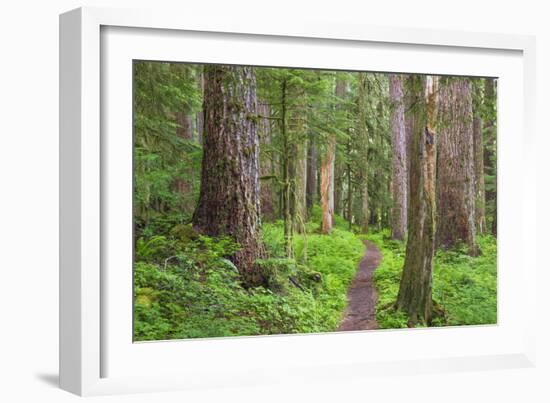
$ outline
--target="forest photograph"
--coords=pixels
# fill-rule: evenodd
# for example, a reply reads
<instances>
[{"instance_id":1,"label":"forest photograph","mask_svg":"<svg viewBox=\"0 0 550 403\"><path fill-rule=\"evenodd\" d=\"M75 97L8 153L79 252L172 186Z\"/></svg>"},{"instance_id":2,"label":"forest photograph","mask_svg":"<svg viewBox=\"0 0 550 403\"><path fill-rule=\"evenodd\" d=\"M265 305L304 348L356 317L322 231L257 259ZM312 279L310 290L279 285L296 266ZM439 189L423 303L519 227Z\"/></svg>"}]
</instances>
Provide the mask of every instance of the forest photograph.
<instances>
[{"instance_id":1,"label":"forest photograph","mask_svg":"<svg viewBox=\"0 0 550 403\"><path fill-rule=\"evenodd\" d=\"M133 60L133 340L137 341L310 333L497 324L497 78L208 64L196 64Z\"/></svg>"}]
</instances>

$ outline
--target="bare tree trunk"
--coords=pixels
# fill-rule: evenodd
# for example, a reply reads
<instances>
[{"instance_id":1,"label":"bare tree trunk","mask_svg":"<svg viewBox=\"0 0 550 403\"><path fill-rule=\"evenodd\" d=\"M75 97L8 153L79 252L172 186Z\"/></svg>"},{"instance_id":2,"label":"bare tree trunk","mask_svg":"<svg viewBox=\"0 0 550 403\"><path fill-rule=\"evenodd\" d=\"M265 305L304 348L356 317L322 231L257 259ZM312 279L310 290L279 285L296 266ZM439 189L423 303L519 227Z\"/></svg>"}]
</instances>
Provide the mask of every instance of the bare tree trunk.
<instances>
[{"instance_id":1,"label":"bare tree trunk","mask_svg":"<svg viewBox=\"0 0 550 403\"><path fill-rule=\"evenodd\" d=\"M361 184L360 185L362 221L361 225L363 233L367 233L369 229L369 221L370 217L369 206L368 179L368 150L369 136L367 128L366 99L366 88L367 82L365 73L361 72L358 75L357 114L357 135L360 140L360 152L362 165L359 176Z\"/></svg>"},{"instance_id":2,"label":"bare tree trunk","mask_svg":"<svg viewBox=\"0 0 550 403\"><path fill-rule=\"evenodd\" d=\"M491 231L493 235L497 236L497 198L498 194L497 183L497 177L498 173L496 168L497 164L496 145L497 134L496 129L496 121L489 112L494 106L496 102L496 92L495 90L496 80L492 78L486 78L484 85L484 109L490 116L484 121L484 153L485 175L494 175L494 188L490 190L486 187L485 192L486 206L492 205L493 209L493 213L491 217Z\"/></svg>"},{"instance_id":3,"label":"bare tree trunk","mask_svg":"<svg viewBox=\"0 0 550 403\"><path fill-rule=\"evenodd\" d=\"M201 109L201 110L196 113L196 117L197 137L197 141L200 145L201 144L203 143L204 121L204 110ZM202 71L201 70L198 76L199 84L199 85L201 89L201 94L204 95L204 75Z\"/></svg>"},{"instance_id":4,"label":"bare tree trunk","mask_svg":"<svg viewBox=\"0 0 550 403\"><path fill-rule=\"evenodd\" d=\"M413 326L418 323L430 323L432 314L432 278L435 230L435 218L436 200L435 196L436 176L436 135L434 130L437 100L437 77L425 76L409 76L407 83L415 104L410 154L408 217L408 237L405 259L397 301L397 308L407 313L409 326Z\"/></svg>"},{"instance_id":5,"label":"bare tree trunk","mask_svg":"<svg viewBox=\"0 0 550 403\"><path fill-rule=\"evenodd\" d=\"M240 271L245 286L255 286L263 283L264 279L260 268L256 263L256 259L263 257L265 253L260 236L259 140L256 127L257 106L255 73L252 67L246 67L213 65L205 67L204 77L205 81L204 107L205 115L204 150L202 165L200 198L193 219L194 228L201 233L211 236L228 235L240 244L240 249L231 258Z\"/></svg>"},{"instance_id":6,"label":"bare tree trunk","mask_svg":"<svg viewBox=\"0 0 550 403\"><path fill-rule=\"evenodd\" d=\"M346 163L346 175L347 183L346 214L346 218L348 222L348 227L351 231L353 223L353 192L352 173L351 158L352 148L351 135L348 139L346 146L346 153L348 157ZM349 128L350 133L352 128Z\"/></svg>"},{"instance_id":7,"label":"bare tree trunk","mask_svg":"<svg viewBox=\"0 0 550 403\"><path fill-rule=\"evenodd\" d=\"M333 194L333 171L336 139L335 135L331 135L326 146L326 150L321 162L320 186L322 215L321 232L327 234L331 232L333 225L333 204L331 201Z\"/></svg>"},{"instance_id":8,"label":"bare tree trunk","mask_svg":"<svg viewBox=\"0 0 550 403\"><path fill-rule=\"evenodd\" d=\"M193 140L193 117L191 113L185 111L181 111L176 113L176 133L178 137L188 140Z\"/></svg>"},{"instance_id":9,"label":"bare tree trunk","mask_svg":"<svg viewBox=\"0 0 550 403\"><path fill-rule=\"evenodd\" d=\"M306 100L304 94L298 96L294 103L294 107L291 114L291 126L290 124L292 143L292 170L290 174L291 192L291 214L293 222L294 230L299 233L305 233L305 223L307 218L306 199L307 173L307 148L306 143L307 139Z\"/></svg>"},{"instance_id":10,"label":"bare tree trunk","mask_svg":"<svg viewBox=\"0 0 550 403\"><path fill-rule=\"evenodd\" d=\"M186 110L177 112L175 115L176 123L176 135L180 138L189 141L193 140L193 117L191 112ZM193 189L193 185L192 181L186 178L180 178L175 180L174 185L178 192L182 195L187 195L191 193Z\"/></svg>"},{"instance_id":11,"label":"bare tree trunk","mask_svg":"<svg viewBox=\"0 0 550 403\"><path fill-rule=\"evenodd\" d=\"M407 223L407 167L405 121L402 81L401 75L390 74L389 78L390 98L392 104L391 108L390 123L392 134L392 176L391 180L392 186L392 233L392 238L402 240L404 240Z\"/></svg>"},{"instance_id":12,"label":"bare tree trunk","mask_svg":"<svg viewBox=\"0 0 550 403\"><path fill-rule=\"evenodd\" d=\"M314 140L311 136L308 142L307 171L306 198L306 203L308 212L310 211L313 205L317 198L317 150L316 145Z\"/></svg>"},{"instance_id":13,"label":"bare tree trunk","mask_svg":"<svg viewBox=\"0 0 550 403\"><path fill-rule=\"evenodd\" d=\"M333 178L334 184L333 186L334 214L343 215L343 177L344 167L342 161L338 160L338 155L335 155L333 173ZM344 78L338 77L336 82L335 95L340 103L336 107L337 111L337 119L341 118L338 115L342 115L344 112L344 106L343 102L345 102L347 81Z\"/></svg>"},{"instance_id":14,"label":"bare tree trunk","mask_svg":"<svg viewBox=\"0 0 550 403\"><path fill-rule=\"evenodd\" d=\"M292 191L291 186L291 173L293 170L293 161L291 157L291 147L289 141L287 129L287 82L284 78L281 84L281 115L280 122L282 142L281 165L281 169L282 173L281 177L282 187L281 198L283 215L285 247L287 257L291 258L294 255L292 242L293 236L293 224L291 206Z\"/></svg>"},{"instance_id":15,"label":"bare tree trunk","mask_svg":"<svg viewBox=\"0 0 550 403\"><path fill-rule=\"evenodd\" d=\"M343 201L343 179L344 167L342 163L338 161L336 156L335 160L334 189L334 213L341 216L343 215L343 210L344 206Z\"/></svg>"},{"instance_id":16,"label":"bare tree trunk","mask_svg":"<svg viewBox=\"0 0 550 403\"><path fill-rule=\"evenodd\" d=\"M484 155L484 148L483 133L482 129L483 125L481 117L476 113L473 120L473 137L474 159L475 183L475 213L476 229L477 233L482 234L486 231L485 208L485 195L484 162L483 153Z\"/></svg>"},{"instance_id":17,"label":"bare tree trunk","mask_svg":"<svg viewBox=\"0 0 550 403\"><path fill-rule=\"evenodd\" d=\"M335 196L334 192L335 186L335 164L336 142L336 135L333 134L329 136L326 148L325 155L323 155L321 163L321 181L320 185L322 217L321 230L325 234L330 232L333 227L334 218ZM345 82L337 78L335 90L335 96L342 97L345 91Z\"/></svg>"},{"instance_id":18,"label":"bare tree trunk","mask_svg":"<svg viewBox=\"0 0 550 403\"><path fill-rule=\"evenodd\" d=\"M275 220L275 210L273 196L274 192L273 185L273 178L275 174L273 171L273 156L267 152L260 153L260 178L268 178L260 181L260 197L261 213L265 220ZM270 146L272 139L271 124L269 119L271 112L269 106L260 102L258 105L258 112L259 116L257 129L260 140L260 151L265 146Z\"/></svg>"},{"instance_id":19,"label":"bare tree trunk","mask_svg":"<svg viewBox=\"0 0 550 403\"><path fill-rule=\"evenodd\" d=\"M441 131L439 136L438 153L438 184L437 193L438 200L437 245L447 248L455 246L462 242L468 245L469 253L475 256L478 252L475 242L476 229L475 224L475 183L473 133L472 99L471 82L466 78L447 79L442 83L440 93Z\"/></svg>"}]
</instances>

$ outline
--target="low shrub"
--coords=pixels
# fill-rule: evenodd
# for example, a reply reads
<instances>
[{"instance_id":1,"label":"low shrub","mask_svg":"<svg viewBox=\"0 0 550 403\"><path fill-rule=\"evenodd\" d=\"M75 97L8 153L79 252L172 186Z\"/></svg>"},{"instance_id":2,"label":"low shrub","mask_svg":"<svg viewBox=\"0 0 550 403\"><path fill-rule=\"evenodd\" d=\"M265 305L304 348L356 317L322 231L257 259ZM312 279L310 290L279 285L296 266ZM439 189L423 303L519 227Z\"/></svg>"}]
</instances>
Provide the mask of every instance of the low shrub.
<instances>
[{"instance_id":1,"label":"low shrub","mask_svg":"<svg viewBox=\"0 0 550 403\"><path fill-rule=\"evenodd\" d=\"M155 236L148 239L138 239L136 249L136 262L134 266L134 336L136 340L155 340L269 334L306 333L332 331L338 327L345 307L347 290L364 252L364 246L361 240L351 232L336 227L329 236L317 233L319 225L309 221L306 226L312 232L294 235L295 258L289 260L285 255L283 225L281 221L262 225L262 235L269 257L258 262L266 278L266 286L246 290L241 286L238 270L228 258L239 246L226 238L218 239L195 235L191 229L180 225L165 236Z\"/></svg>"}]
</instances>

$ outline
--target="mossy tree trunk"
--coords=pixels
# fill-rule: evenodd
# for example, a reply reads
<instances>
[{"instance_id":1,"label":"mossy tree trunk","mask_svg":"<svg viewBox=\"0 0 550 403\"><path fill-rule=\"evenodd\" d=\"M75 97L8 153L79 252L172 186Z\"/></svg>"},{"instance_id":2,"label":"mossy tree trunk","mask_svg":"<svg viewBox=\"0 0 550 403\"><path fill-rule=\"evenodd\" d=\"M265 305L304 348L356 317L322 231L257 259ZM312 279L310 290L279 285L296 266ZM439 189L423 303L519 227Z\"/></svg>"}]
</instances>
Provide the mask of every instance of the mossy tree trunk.
<instances>
[{"instance_id":1,"label":"mossy tree trunk","mask_svg":"<svg viewBox=\"0 0 550 403\"><path fill-rule=\"evenodd\" d=\"M360 72L358 75L357 86L358 84L357 95L357 115L356 130L359 141L359 151L361 162L361 171L358 175L360 186L361 212L361 227L363 232L367 233L369 229L369 221L370 217L369 202L368 179L368 159L369 135L367 125L367 106L366 102L367 90L367 80L366 73Z\"/></svg>"},{"instance_id":2,"label":"mossy tree trunk","mask_svg":"<svg viewBox=\"0 0 550 403\"><path fill-rule=\"evenodd\" d=\"M475 182L473 117L471 81L466 78L445 78L441 85L439 100L440 101L441 129L439 135L437 167L438 171L437 206L438 210L437 233L436 241L438 246L449 248L462 243L466 244L471 255L476 255L478 251L475 242L476 229L475 222Z\"/></svg>"},{"instance_id":3,"label":"mossy tree trunk","mask_svg":"<svg viewBox=\"0 0 550 403\"><path fill-rule=\"evenodd\" d=\"M391 213L392 235L392 239L404 240L407 223L407 166L405 120L404 105L402 82L402 75L391 74L389 77L389 84L391 107L390 120L390 124L392 135L392 173L391 182L392 206Z\"/></svg>"},{"instance_id":4,"label":"mossy tree trunk","mask_svg":"<svg viewBox=\"0 0 550 403\"><path fill-rule=\"evenodd\" d=\"M419 323L430 323L432 314L432 270L433 264L435 227L436 143L436 135L434 130L437 100L437 78L430 76L425 77L417 75L407 78L407 85L413 99L414 109L414 118L412 122L410 156L407 247L405 259L396 306L407 314L409 326L413 326Z\"/></svg>"},{"instance_id":5,"label":"mossy tree trunk","mask_svg":"<svg viewBox=\"0 0 550 403\"><path fill-rule=\"evenodd\" d=\"M485 207L485 188L484 155L483 122L481 115L480 107L482 102L482 98L480 88L477 82L474 82L475 90L474 94L476 98L473 121L473 146L475 181L474 189L475 205L475 212L476 232L479 234L483 234L486 230Z\"/></svg>"},{"instance_id":6,"label":"mossy tree trunk","mask_svg":"<svg viewBox=\"0 0 550 403\"><path fill-rule=\"evenodd\" d=\"M307 102L305 91L295 94L293 101L293 106L289 115L289 133L291 141L291 167L289 174L291 201L290 209L293 228L297 233L305 233L305 223L307 218L306 199L307 173L307 132L308 128L307 123Z\"/></svg>"},{"instance_id":7,"label":"mossy tree trunk","mask_svg":"<svg viewBox=\"0 0 550 403\"><path fill-rule=\"evenodd\" d=\"M264 281L260 267L256 263L256 259L263 257L265 253L260 237L260 195L259 172L259 140L256 127L257 123L257 107L255 74L253 68L217 65L204 67L204 109L205 113L204 148L199 201L193 217L194 228L201 233L211 236L231 236L241 247L231 258L240 271L243 282L246 286L260 285Z\"/></svg>"},{"instance_id":8,"label":"mossy tree trunk","mask_svg":"<svg viewBox=\"0 0 550 403\"><path fill-rule=\"evenodd\" d=\"M260 150L264 150L260 155L260 197L261 213L264 220L272 221L276 218L274 193L274 179L277 175L274 168L274 154L271 150L272 145L272 131L270 119L271 113L269 105L262 103L258 103L258 112L259 116L257 128L260 141Z\"/></svg>"},{"instance_id":9,"label":"mossy tree trunk","mask_svg":"<svg viewBox=\"0 0 550 403\"><path fill-rule=\"evenodd\" d=\"M294 161L291 155L292 149L292 145L289 137L287 120L288 118L288 83L286 78L283 78L280 84L280 105L281 109L279 122L281 139L280 167L281 173L280 177L281 189L281 202L286 255L291 259L294 255L292 242L293 236L292 201L293 194L291 181L294 170Z\"/></svg>"}]
</instances>

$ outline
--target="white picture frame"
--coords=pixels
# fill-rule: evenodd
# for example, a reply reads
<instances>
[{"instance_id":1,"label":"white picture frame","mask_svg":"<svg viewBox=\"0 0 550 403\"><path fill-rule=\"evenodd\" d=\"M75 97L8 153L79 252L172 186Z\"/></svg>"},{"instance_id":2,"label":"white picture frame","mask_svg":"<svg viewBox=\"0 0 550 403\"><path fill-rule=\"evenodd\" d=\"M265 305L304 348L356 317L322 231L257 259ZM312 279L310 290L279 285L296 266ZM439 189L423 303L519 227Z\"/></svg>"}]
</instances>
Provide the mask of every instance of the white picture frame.
<instances>
[{"instance_id":1,"label":"white picture frame","mask_svg":"<svg viewBox=\"0 0 550 403\"><path fill-rule=\"evenodd\" d=\"M252 384L369 376L375 372L391 374L521 367L535 365L534 323L528 315L518 322L518 312L535 312L536 265L532 254L527 253L527 234L535 233L535 160L534 156L535 38L527 36L375 27L319 22L293 26L237 19L215 20L160 11L82 8L60 15L60 386L78 395L91 395ZM272 336L132 344L128 321L131 317L131 289L127 270L107 270L117 258L124 266L128 261L128 239L125 255L112 256L107 239L122 242L128 229L127 203L116 204L115 200L127 201L131 180L128 169L128 109L128 83L132 77L125 63L135 58L158 60L277 65L261 48L268 47L289 66L333 68L496 76L490 72L501 72L504 86L499 87L499 187L507 197L499 197L499 322L497 326L441 329L413 329L402 331L352 332L320 335ZM348 360L339 360L336 346L373 345L378 346ZM513 255L500 252L512 241L506 233L513 230L521 240ZM187 43L186 54L194 51L192 61L172 50L175 43ZM521 305L511 301L509 290L515 286L521 295ZM342 55L343 63L327 60L326 50ZM114 168L109 158L122 154L122 169ZM501 223L502 212L514 210L514 216ZM369 54L381 62L362 61L362 54ZM514 191L504 182L521 185L521 192ZM398 61L403 54L410 57L406 65ZM322 356L315 353L321 345L328 352ZM513 275L510 266L518 264L522 268ZM123 296L114 301L111 296L114 291ZM305 50L319 47L305 58ZM510 159L517 152L517 167ZM412 347L414 354L399 346ZM434 71L426 71L428 62ZM390 356L388 346L395 346ZM186 357L184 365L178 355Z\"/></svg>"}]
</instances>

